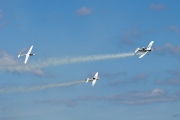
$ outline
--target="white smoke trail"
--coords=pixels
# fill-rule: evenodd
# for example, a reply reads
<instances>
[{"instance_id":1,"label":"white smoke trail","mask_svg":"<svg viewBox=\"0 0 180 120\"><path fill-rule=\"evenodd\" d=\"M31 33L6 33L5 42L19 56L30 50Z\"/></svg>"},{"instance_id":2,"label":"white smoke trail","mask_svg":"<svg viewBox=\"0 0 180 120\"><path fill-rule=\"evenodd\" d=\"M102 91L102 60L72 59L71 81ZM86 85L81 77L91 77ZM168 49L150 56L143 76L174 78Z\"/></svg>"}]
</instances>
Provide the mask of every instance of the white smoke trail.
<instances>
[{"instance_id":1,"label":"white smoke trail","mask_svg":"<svg viewBox=\"0 0 180 120\"><path fill-rule=\"evenodd\" d=\"M75 57L57 58L53 58L42 60L38 60L33 62L32 60L27 64L25 65L22 63L16 60L11 56L6 53L7 52L4 52L0 53L0 70L8 71L13 72L21 73L26 72L30 72L34 74L41 75L43 75L42 67L43 68L51 66L55 66L67 64L77 63L84 62L95 61L111 59L125 58L126 57L134 56L134 53L130 52L131 53L125 53L113 54L99 55L85 56Z\"/></svg>"},{"instance_id":2,"label":"white smoke trail","mask_svg":"<svg viewBox=\"0 0 180 120\"><path fill-rule=\"evenodd\" d=\"M32 92L41 90L53 88L60 87L70 86L73 85L83 83L86 81L84 80L80 80L82 81L77 81L66 83L61 83L47 84L38 86L26 87L19 87L5 88L0 88L0 94L7 93L22 92L20 93L27 92Z\"/></svg>"},{"instance_id":3,"label":"white smoke trail","mask_svg":"<svg viewBox=\"0 0 180 120\"><path fill-rule=\"evenodd\" d=\"M59 58L54 58L48 59L44 61L37 61L37 63L34 63L34 65L32 67L42 68L50 66L56 66L60 65L69 64L83 62L96 61L110 59L114 59L123 58L127 57L134 56L134 53L130 52L132 53L126 53L114 54L100 55L96 55L81 57L75 57Z\"/></svg>"}]
</instances>

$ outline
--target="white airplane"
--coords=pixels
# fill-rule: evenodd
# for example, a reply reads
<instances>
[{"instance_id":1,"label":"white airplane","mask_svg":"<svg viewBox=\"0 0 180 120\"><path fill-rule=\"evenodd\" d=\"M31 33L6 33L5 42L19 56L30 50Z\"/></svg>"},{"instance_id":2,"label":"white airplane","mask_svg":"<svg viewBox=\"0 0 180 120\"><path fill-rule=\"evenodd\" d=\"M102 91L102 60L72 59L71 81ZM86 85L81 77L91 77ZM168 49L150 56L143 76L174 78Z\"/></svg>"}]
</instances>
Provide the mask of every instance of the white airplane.
<instances>
[{"instance_id":1,"label":"white airplane","mask_svg":"<svg viewBox=\"0 0 180 120\"><path fill-rule=\"evenodd\" d=\"M141 58L149 52L153 51L152 50L152 48L151 48L153 43L155 42L153 41L151 41L146 49L144 46L142 49L138 48L135 50L135 54L134 55L138 54L136 53L140 53L143 54L138 57Z\"/></svg>"},{"instance_id":2,"label":"white airplane","mask_svg":"<svg viewBox=\"0 0 180 120\"><path fill-rule=\"evenodd\" d=\"M88 78L86 79L86 83L90 81L92 81L92 85L93 87L98 79L99 81L98 72L96 72L95 76L92 78Z\"/></svg>"},{"instance_id":3,"label":"white airplane","mask_svg":"<svg viewBox=\"0 0 180 120\"><path fill-rule=\"evenodd\" d=\"M33 46L34 45L32 45L29 50L27 54L23 54L19 53L18 55L18 59L20 56L26 56L25 59L24 64L26 64L28 60L29 56L34 56L36 54L31 54L31 53Z\"/></svg>"}]
</instances>

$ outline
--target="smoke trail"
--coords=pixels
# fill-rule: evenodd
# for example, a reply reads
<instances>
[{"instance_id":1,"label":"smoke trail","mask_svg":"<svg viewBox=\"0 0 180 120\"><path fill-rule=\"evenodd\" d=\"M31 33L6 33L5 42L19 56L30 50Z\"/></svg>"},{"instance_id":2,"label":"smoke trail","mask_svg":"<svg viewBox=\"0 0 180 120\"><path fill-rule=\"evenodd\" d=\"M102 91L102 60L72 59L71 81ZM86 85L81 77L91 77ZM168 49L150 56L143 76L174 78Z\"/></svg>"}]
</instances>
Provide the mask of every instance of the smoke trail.
<instances>
[{"instance_id":1,"label":"smoke trail","mask_svg":"<svg viewBox=\"0 0 180 120\"><path fill-rule=\"evenodd\" d=\"M5 52L0 52L0 70L8 71L12 72L21 73L26 72L30 72L34 74L41 75L43 75L44 74L42 70L42 68L48 67L51 66L55 66L67 64L70 64L84 62L95 61L111 59L125 58L126 57L134 56L134 53L130 52L131 53L125 53L113 54L99 55L85 56L75 57L57 58L53 58L42 60L38 60L33 62L32 60L28 62L31 62L25 65L23 63L16 60L11 56L9 55Z\"/></svg>"},{"instance_id":2,"label":"smoke trail","mask_svg":"<svg viewBox=\"0 0 180 120\"><path fill-rule=\"evenodd\" d=\"M86 81L84 80L80 80L82 81L77 81L66 83L61 83L47 84L38 86L26 87L19 87L5 88L0 88L0 94L7 93L22 92L22 93L25 92L32 92L40 90L48 89L52 88L61 87L69 86L77 84L83 83Z\"/></svg>"},{"instance_id":3,"label":"smoke trail","mask_svg":"<svg viewBox=\"0 0 180 120\"><path fill-rule=\"evenodd\" d=\"M63 58L64 59L60 58L54 58L48 59L45 61L37 61L37 63L34 63L33 67L43 68L45 67L52 66L56 66L60 65L69 64L83 62L96 61L110 59L114 59L123 58L127 57L134 56L134 53L130 52L132 53L126 53L114 54L100 55L96 55L81 57L73 57L75 58L71 57Z\"/></svg>"}]
</instances>

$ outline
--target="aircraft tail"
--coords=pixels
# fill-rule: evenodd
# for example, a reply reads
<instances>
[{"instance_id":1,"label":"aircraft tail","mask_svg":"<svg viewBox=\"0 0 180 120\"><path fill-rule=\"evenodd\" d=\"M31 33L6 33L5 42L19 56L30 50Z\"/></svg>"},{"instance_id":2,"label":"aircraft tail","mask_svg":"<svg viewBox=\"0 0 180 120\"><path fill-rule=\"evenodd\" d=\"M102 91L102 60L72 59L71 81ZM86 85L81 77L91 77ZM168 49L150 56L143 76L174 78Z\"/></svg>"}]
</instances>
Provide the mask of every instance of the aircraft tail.
<instances>
[{"instance_id":1,"label":"aircraft tail","mask_svg":"<svg viewBox=\"0 0 180 120\"><path fill-rule=\"evenodd\" d=\"M87 78L86 81L86 83L89 82L89 78Z\"/></svg>"},{"instance_id":2,"label":"aircraft tail","mask_svg":"<svg viewBox=\"0 0 180 120\"><path fill-rule=\"evenodd\" d=\"M21 54L19 51L18 55L18 59L21 55Z\"/></svg>"},{"instance_id":3,"label":"aircraft tail","mask_svg":"<svg viewBox=\"0 0 180 120\"><path fill-rule=\"evenodd\" d=\"M21 54L19 51L18 56L18 58L22 56L25 56L27 54Z\"/></svg>"},{"instance_id":4,"label":"aircraft tail","mask_svg":"<svg viewBox=\"0 0 180 120\"><path fill-rule=\"evenodd\" d=\"M137 48L134 53L135 56L138 52L140 48Z\"/></svg>"}]
</instances>

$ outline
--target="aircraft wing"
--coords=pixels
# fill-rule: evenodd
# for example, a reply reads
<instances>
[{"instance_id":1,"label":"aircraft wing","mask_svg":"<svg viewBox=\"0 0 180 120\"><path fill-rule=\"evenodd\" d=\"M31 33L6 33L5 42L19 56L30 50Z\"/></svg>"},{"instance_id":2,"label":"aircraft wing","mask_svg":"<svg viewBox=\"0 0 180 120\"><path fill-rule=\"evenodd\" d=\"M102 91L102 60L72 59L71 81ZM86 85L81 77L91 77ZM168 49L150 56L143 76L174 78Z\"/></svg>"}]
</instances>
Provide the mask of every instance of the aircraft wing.
<instances>
[{"instance_id":1,"label":"aircraft wing","mask_svg":"<svg viewBox=\"0 0 180 120\"><path fill-rule=\"evenodd\" d=\"M32 45L29 50L27 54L30 54L32 50L33 46L34 45Z\"/></svg>"},{"instance_id":2,"label":"aircraft wing","mask_svg":"<svg viewBox=\"0 0 180 120\"><path fill-rule=\"evenodd\" d=\"M27 54L25 60L24 64L25 63L26 64L28 60L29 56L29 54Z\"/></svg>"},{"instance_id":3,"label":"aircraft wing","mask_svg":"<svg viewBox=\"0 0 180 120\"><path fill-rule=\"evenodd\" d=\"M93 80L92 82L92 86L94 86L96 82L96 80Z\"/></svg>"},{"instance_id":4,"label":"aircraft wing","mask_svg":"<svg viewBox=\"0 0 180 120\"><path fill-rule=\"evenodd\" d=\"M146 52L142 54L139 58L141 58L149 52L147 50Z\"/></svg>"},{"instance_id":5,"label":"aircraft wing","mask_svg":"<svg viewBox=\"0 0 180 120\"><path fill-rule=\"evenodd\" d=\"M152 45L154 42L155 41L151 41L148 46L147 49L150 49Z\"/></svg>"},{"instance_id":6,"label":"aircraft wing","mask_svg":"<svg viewBox=\"0 0 180 120\"><path fill-rule=\"evenodd\" d=\"M94 77L94 78L98 78L98 73L97 71Z\"/></svg>"},{"instance_id":7,"label":"aircraft wing","mask_svg":"<svg viewBox=\"0 0 180 120\"><path fill-rule=\"evenodd\" d=\"M135 52L136 55L137 53L139 50L140 49L136 49Z\"/></svg>"}]
</instances>

